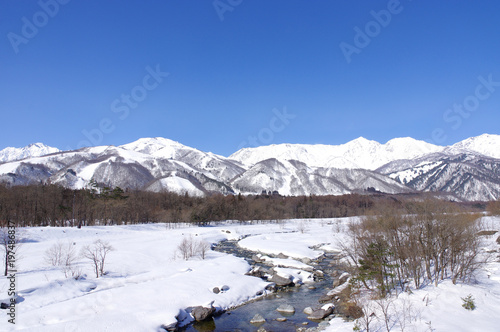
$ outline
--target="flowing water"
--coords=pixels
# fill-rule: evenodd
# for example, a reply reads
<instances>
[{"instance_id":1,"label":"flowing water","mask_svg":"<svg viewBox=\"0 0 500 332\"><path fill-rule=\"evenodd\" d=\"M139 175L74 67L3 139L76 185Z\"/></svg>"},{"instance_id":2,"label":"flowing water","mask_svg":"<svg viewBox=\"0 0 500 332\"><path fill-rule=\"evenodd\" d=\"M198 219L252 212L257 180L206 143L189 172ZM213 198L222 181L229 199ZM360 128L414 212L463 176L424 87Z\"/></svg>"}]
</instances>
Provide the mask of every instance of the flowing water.
<instances>
[{"instance_id":1,"label":"flowing water","mask_svg":"<svg viewBox=\"0 0 500 332\"><path fill-rule=\"evenodd\" d=\"M311 264L316 270L320 270L324 272L324 277L316 280L313 284L306 284L299 287L288 287L275 293L268 295L228 311L205 322L196 322L184 328L183 331L189 332L202 331L255 331L262 327L268 331L295 331L299 327L309 328L318 326L319 322L307 319L307 315L303 313L304 308L309 307L315 308L321 305L318 301L321 296L325 294L332 285L333 279L330 274L335 268L335 256L331 254L327 254L318 262ZM231 254L245 259L252 265L258 265L251 258L254 253L240 248L235 241L223 241L216 246L215 250ZM282 304L287 304L292 305L295 309L295 314L289 314L279 313L276 309ZM257 313L261 315L266 319L265 323L257 325L251 324L250 321ZM285 322L280 322L275 319L283 317L287 319Z\"/></svg>"}]
</instances>

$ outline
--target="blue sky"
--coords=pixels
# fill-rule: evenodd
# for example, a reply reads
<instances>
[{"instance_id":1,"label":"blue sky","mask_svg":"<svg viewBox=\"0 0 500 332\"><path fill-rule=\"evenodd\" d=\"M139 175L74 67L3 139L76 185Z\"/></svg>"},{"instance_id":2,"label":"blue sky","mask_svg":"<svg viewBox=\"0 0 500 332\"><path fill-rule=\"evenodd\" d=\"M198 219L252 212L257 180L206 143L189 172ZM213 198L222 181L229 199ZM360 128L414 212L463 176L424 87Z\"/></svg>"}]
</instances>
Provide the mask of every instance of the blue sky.
<instances>
[{"instance_id":1,"label":"blue sky","mask_svg":"<svg viewBox=\"0 0 500 332\"><path fill-rule=\"evenodd\" d=\"M55 0L25 1L5 0L0 11L0 110L1 114L0 149L9 146L21 147L34 142L40 142L63 149L92 145L124 144L142 137L166 137L199 149L228 156L240 147L281 143L340 144L361 136L384 143L392 138L409 136L442 145L448 145L481 133L500 134L500 1L409 1L292 1L237 0L195 1L99 1Z\"/></svg>"}]
</instances>

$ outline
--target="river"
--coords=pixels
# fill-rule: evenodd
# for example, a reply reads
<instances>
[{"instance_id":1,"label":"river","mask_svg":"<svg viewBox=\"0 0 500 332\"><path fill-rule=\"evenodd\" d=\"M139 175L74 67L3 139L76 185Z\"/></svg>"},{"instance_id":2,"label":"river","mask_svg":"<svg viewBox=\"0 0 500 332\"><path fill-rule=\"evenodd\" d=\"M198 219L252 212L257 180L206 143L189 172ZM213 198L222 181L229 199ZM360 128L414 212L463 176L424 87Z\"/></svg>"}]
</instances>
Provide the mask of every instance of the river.
<instances>
[{"instance_id":1,"label":"river","mask_svg":"<svg viewBox=\"0 0 500 332\"><path fill-rule=\"evenodd\" d=\"M191 332L202 331L256 331L261 327L268 331L296 331L299 327L308 328L317 327L320 322L309 320L303 310L307 307L315 308L321 306L318 300L323 295L332 287L333 280L332 273L336 268L336 256L327 252L323 257L311 264L315 270L320 270L324 272L324 277L316 279L315 283L302 285L298 287L288 287L271 294L229 310L206 322L196 322L185 327L181 331ZM241 248L237 245L237 241L222 241L213 249L218 251L228 253L243 258L248 261L250 265L262 265L253 261L252 257L255 253ZM282 304L289 304L295 308L295 314L284 314L275 310ZM260 314L266 319L265 323L257 325L251 324L250 321L256 314ZM278 321L277 318L286 318L286 321Z\"/></svg>"}]
</instances>

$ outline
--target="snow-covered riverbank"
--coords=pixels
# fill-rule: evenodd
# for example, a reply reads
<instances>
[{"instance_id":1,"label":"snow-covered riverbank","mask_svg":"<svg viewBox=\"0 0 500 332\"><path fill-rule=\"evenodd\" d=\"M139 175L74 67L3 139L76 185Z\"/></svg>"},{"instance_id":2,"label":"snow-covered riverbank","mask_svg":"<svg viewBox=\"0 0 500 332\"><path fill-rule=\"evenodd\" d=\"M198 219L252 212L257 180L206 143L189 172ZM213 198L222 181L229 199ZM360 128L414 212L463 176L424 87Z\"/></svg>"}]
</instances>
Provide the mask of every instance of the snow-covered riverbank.
<instances>
[{"instance_id":1,"label":"snow-covered riverbank","mask_svg":"<svg viewBox=\"0 0 500 332\"><path fill-rule=\"evenodd\" d=\"M243 259L209 250L204 260L198 256L185 260L180 257L178 247L183 239L201 239L213 243L226 239L237 239L250 234L240 243L243 247L267 254L284 254L297 262L275 261L288 264L286 272L303 267L304 261L321 255L323 250L334 250L343 235L344 226L350 219L330 219L324 220L287 221L280 223L223 223L210 227L185 227L169 229L163 224L74 228L33 228L23 230L28 241L22 245L17 255L16 290L19 296L16 308L16 325L8 323L7 309L0 311L0 330L65 331L162 331L161 327L176 323L178 318L188 321L192 319L183 309L211 303L217 308L225 309L258 297L268 284L261 279L244 275L251 268ZM500 310L500 263L494 262L478 275L478 284L452 286L447 281L436 287L428 286L407 296L405 303L412 303L420 318L413 326L418 331L424 331L429 322L439 331L496 331L500 321L497 314ZM45 251L56 243L71 243L78 251L98 239L109 242L115 250L108 254L105 270L109 273L97 279L89 261L79 257L76 263L86 277L80 280L66 279L60 269L45 263ZM328 329L332 331L352 331L353 323L345 323L340 319L334 319ZM477 310L464 311L460 298L472 294L476 300ZM9 280L2 276L0 280L0 302L8 302ZM497 250L498 246L495 241L497 235L485 239L485 246ZM499 219L491 218L490 222L499 230ZM227 286L224 291L217 294L212 289Z\"/></svg>"}]
</instances>

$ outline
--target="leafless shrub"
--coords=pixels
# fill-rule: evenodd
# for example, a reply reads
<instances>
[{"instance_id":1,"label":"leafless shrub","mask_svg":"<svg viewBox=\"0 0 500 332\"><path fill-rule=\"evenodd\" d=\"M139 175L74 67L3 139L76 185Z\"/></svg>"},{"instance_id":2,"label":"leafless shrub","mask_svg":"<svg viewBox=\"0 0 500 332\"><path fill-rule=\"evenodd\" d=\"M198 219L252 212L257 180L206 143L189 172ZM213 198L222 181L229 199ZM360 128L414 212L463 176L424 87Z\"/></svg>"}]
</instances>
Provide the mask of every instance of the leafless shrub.
<instances>
[{"instance_id":1,"label":"leafless shrub","mask_svg":"<svg viewBox=\"0 0 500 332\"><path fill-rule=\"evenodd\" d=\"M184 260L190 260L188 259L194 256L194 245L192 237L184 237L180 244L179 244L177 248L181 255Z\"/></svg>"},{"instance_id":2,"label":"leafless shrub","mask_svg":"<svg viewBox=\"0 0 500 332\"><path fill-rule=\"evenodd\" d=\"M334 226L332 226L332 230L334 233L338 233L342 232L343 229L342 224L340 220L336 220Z\"/></svg>"},{"instance_id":3,"label":"leafless shrub","mask_svg":"<svg viewBox=\"0 0 500 332\"><path fill-rule=\"evenodd\" d=\"M49 265L56 266L60 266L62 261L63 244L59 242L58 242L45 251L45 260Z\"/></svg>"},{"instance_id":4,"label":"leafless shrub","mask_svg":"<svg viewBox=\"0 0 500 332\"><path fill-rule=\"evenodd\" d=\"M80 254L85 258L89 259L92 263L94 268L94 272L96 273L96 279L105 274L104 267L107 254L115 249L108 243L110 242L99 240L94 241L92 245L88 245L83 248Z\"/></svg>"},{"instance_id":5,"label":"leafless shrub","mask_svg":"<svg viewBox=\"0 0 500 332\"><path fill-rule=\"evenodd\" d=\"M395 299L396 298L390 297L383 297L385 298L380 298L376 300L375 301L380 310L383 321L386 328L387 332L390 332L393 322L394 324L395 317L393 317L393 309L394 305L393 303Z\"/></svg>"},{"instance_id":6,"label":"leafless shrub","mask_svg":"<svg viewBox=\"0 0 500 332\"><path fill-rule=\"evenodd\" d=\"M81 274L81 269L74 264L77 258L77 255L75 247L71 242L64 244L58 242L45 251L45 259L48 264L59 267L64 274L66 278L71 277L76 279L80 278Z\"/></svg>"},{"instance_id":7,"label":"leafless shrub","mask_svg":"<svg viewBox=\"0 0 500 332\"><path fill-rule=\"evenodd\" d=\"M308 229L306 223L304 221L300 221L298 225L297 226L297 231L303 234L307 232Z\"/></svg>"},{"instance_id":8,"label":"leafless shrub","mask_svg":"<svg viewBox=\"0 0 500 332\"><path fill-rule=\"evenodd\" d=\"M205 241L202 240L198 242L197 247L197 252L200 256L203 259L207 258L206 257L207 252L211 249L211 244Z\"/></svg>"},{"instance_id":9,"label":"leafless shrub","mask_svg":"<svg viewBox=\"0 0 500 332\"><path fill-rule=\"evenodd\" d=\"M368 299L369 298L358 296L354 296L353 299L356 306L360 308L362 312L361 317L357 319L357 322L364 331L369 332L372 327L372 323L374 323L377 319L376 313L376 309L373 302Z\"/></svg>"},{"instance_id":10,"label":"leafless shrub","mask_svg":"<svg viewBox=\"0 0 500 332\"><path fill-rule=\"evenodd\" d=\"M187 260L198 255L205 260L207 252L211 249L211 244L203 240L197 240L191 236L189 237L184 237L180 244L178 245L177 250L182 258L182 259Z\"/></svg>"},{"instance_id":11,"label":"leafless shrub","mask_svg":"<svg viewBox=\"0 0 500 332\"><path fill-rule=\"evenodd\" d=\"M76 250L74 244L68 242L63 249L62 259L62 263L61 268L66 278L71 277L78 280L81 276L81 270L78 266L74 265L77 258Z\"/></svg>"},{"instance_id":12,"label":"leafless shrub","mask_svg":"<svg viewBox=\"0 0 500 332\"><path fill-rule=\"evenodd\" d=\"M450 279L455 283L460 280L464 282L469 282L478 268L484 264L480 245L478 216L460 211L445 202L425 201L416 203L408 210L393 210L387 209L366 217L358 222L351 222L348 227L349 242L342 245L356 281L367 289L378 292L380 296L384 296L393 289L399 288L403 290L407 281L413 280L415 288L419 288L423 283L433 283L437 285L440 280Z\"/></svg>"},{"instance_id":13,"label":"leafless shrub","mask_svg":"<svg viewBox=\"0 0 500 332\"><path fill-rule=\"evenodd\" d=\"M399 324L401 331L404 332L408 326L414 326L417 321L421 321L421 310L416 309L411 301L405 298L399 300L400 303L395 311L396 320Z\"/></svg>"}]
</instances>

